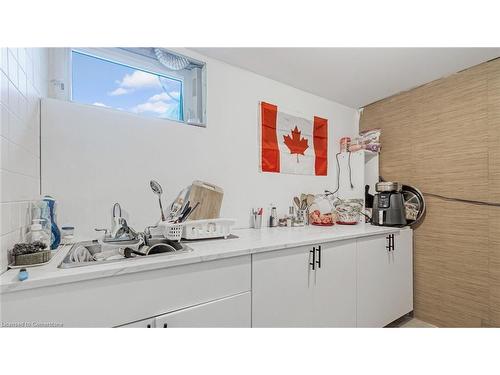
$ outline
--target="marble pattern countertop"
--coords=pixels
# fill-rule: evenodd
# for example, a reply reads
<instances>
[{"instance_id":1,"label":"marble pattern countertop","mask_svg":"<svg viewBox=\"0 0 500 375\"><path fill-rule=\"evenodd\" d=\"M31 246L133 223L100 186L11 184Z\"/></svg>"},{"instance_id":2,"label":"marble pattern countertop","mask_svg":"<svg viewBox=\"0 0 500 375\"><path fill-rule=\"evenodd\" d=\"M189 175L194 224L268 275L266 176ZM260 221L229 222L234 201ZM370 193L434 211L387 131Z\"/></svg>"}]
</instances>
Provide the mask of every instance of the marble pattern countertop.
<instances>
[{"instance_id":1,"label":"marble pattern countertop","mask_svg":"<svg viewBox=\"0 0 500 375\"><path fill-rule=\"evenodd\" d=\"M23 282L17 280L19 269L11 269L0 275L0 293L5 293L62 284L145 271L233 257L306 245L323 243L390 233L399 232L400 228L378 227L367 224L359 224L351 226L336 225L332 227L322 227L308 226L300 228L263 228L259 230L251 229L241 229L232 231L239 238L210 240L187 243L194 251L170 255L158 255L102 264L64 269L58 268L71 246L64 246L60 247L49 263L43 266L28 268L29 278Z\"/></svg>"}]
</instances>

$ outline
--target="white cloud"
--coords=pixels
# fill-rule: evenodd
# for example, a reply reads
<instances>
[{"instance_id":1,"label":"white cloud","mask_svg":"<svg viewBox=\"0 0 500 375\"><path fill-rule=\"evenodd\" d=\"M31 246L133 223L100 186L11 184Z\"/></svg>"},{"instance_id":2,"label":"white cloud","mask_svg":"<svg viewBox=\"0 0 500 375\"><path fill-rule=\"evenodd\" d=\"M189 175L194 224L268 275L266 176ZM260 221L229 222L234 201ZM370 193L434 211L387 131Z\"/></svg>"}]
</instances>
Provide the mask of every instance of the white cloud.
<instances>
[{"instance_id":1,"label":"white cloud","mask_svg":"<svg viewBox=\"0 0 500 375\"><path fill-rule=\"evenodd\" d=\"M108 108L110 108L110 106L103 104L105 103L98 102L94 102L93 105L96 106Z\"/></svg>"},{"instance_id":2,"label":"white cloud","mask_svg":"<svg viewBox=\"0 0 500 375\"><path fill-rule=\"evenodd\" d=\"M149 102L153 102L166 100L170 100L170 98L166 92L164 92L160 94L157 94L153 96L148 99Z\"/></svg>"},{"instance_id":3,"label":"white cloud","mask_svg":"<svg viewBox=\"0 0 500 375\"><path fill-rule=\"evenodd\" d=\"M162 101L168 101L174 99L174 100L178 100L180 96L180 93L177 91L173 91L168 93L164 92L160 94L157 94L153 96L148 99L149 102Z\"/></svg>"},{"instance_id":4,"label":"white cloud","mask_svg":"<svg viewBox=\"0 0 500 375\"><path fill-rule=\"evenodd\" d=\"M159 114L163 114L167 112L168 110L172 109L172 104L159 100L160 101L149 102L143 103L136 106L132 108L132 111L136 113L151 112L153 112Z\"/></svg>"},{"instance_id":5,"label":"white cloud","mask_svg":"<svg viewBox=\"0 0 500 375\"><path fill-rule=\"evenodd\" d=\"M127 74L120 80L114 81L119 87L112 91L107 94L111 96L115 96L124 95L133 92L137 89L146 88L161 88L159 80L157 76L143 71L135 70L132 74Z\"/></svg>"},{"instance_id":6,"label":"white cloud","mask_svg":"<svg viewBox=\"0 0 500 375\"><path fill-rule=\"evenodd\" d=\"M126 74L120 83L120 87L132 89L150 87L160 87L160 83L158 77L152 74L137 70L136 70L131 74Z\"/></svg>"},{"instance_id":7,"label":"white cloud","mask_svg":"<svg viewBox=\"0 0 500 375\"><path fill-rule=\"evenodd\" d=\"M132 89L126 89L122 87L118 87L118 88L108 93L108 95L113 96L118 96L126 94L133 91Z\"/></svg>"}]
</instances>

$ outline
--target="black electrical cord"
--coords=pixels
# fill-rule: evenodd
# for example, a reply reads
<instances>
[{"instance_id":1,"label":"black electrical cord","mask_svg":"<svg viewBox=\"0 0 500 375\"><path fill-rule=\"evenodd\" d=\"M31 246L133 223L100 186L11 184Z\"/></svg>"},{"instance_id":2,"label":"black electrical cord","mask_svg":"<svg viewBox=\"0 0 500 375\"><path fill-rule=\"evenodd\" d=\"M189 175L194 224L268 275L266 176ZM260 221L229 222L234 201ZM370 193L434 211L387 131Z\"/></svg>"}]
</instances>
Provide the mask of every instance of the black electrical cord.
<instances>
[{"instance_id":1,"label":"black electrical cord","mask_svg":"<svg viewBox=\"0 0 500 375\"><path fill-rule=\"evenodd\" d=\"M331 195L335 194L339 191L340 185L340 163L338 157L338 156L342 153L338 152L335 157L336 158L337 170L337 186L334 192L328 191L330 190L325 190L325 194L327 195ZM349 180L351 189L355 188L354 187L352 180L351 159L351 153L352 152L348 151L349 157L348 155L348 160Z\"/></svg>"},{"instance_id":2,"label":"black electrical cord","mask_svg":"<svg viewBox=\"0 0 500 375\"><path fill-rule=\"evenodd\" d=\"M325 191L326 193L331 194L336 194L338 191L340 187L340 163L338 157L340 154L340 152L338 152L335 157L336 158L337 170L337 186L334 192L330 192L326 190Z\"/></svg>"}]
</instances>

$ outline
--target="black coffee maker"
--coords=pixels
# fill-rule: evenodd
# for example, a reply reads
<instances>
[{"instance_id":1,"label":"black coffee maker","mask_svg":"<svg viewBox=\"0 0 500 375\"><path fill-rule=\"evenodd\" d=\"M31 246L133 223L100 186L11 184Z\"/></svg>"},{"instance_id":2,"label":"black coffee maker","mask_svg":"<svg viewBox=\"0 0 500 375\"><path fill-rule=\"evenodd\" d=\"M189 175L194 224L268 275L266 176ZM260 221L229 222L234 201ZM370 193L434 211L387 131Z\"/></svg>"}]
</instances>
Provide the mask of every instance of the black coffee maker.
<instances>
[{"instance_id":1,"label":"black coffee maker","mask_svg":"<svg viewBox=\"0 0 500 375\"><path fill-rule=\"evenodd\" d=\"M401 189L401 185L396 182L378 182L376 185L376 193L373 200L372 217L371 221L373 225L384 226L404 226L407 224L405 211L404 198Z\"/></svg>"}]
</instances>

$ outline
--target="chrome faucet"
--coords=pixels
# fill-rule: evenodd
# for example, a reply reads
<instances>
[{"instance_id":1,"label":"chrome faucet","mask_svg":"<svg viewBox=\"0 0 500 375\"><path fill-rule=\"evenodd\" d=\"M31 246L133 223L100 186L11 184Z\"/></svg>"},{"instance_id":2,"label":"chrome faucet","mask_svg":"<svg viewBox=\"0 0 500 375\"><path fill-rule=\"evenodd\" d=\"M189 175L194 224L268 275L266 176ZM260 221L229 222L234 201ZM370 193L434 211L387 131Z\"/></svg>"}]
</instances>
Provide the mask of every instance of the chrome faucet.
<instances>
[{"instance_id":1,"label":"chrome faucet","mask_svg":"<svg viewBox=\"0 0 500 375\"><path fill-rule=\"evenodd\" d=\"M120 226L116 233L115 238L116 239L118 239L135 240L139 238L139 233L136 232L133 228L129 227L127 222L124 218L120 218L119 223Z\"/></svg>"},{"instance_id":2,"label":"chrome faucet","mask_svg":"<svg viewBox=\"0 0 500 375\"><path fill-rule=\"evenodd\" d=\"M155 225L153 226L148 226L145 228L143 233L144 237L146 240L152 238L151 229L159 227L157 226L159 225Z\"/></svg>"},{"instance_id":3,"label":"chrome faucet","mask_svg":"<svg viewBox=\"0 0 500 375\"><path fill-rule=\"evenodd\" d=\"M119 204L115 203L113 207L113 219L112 230L96 228L95 227L95 231L104 231L104 242L111 242L134 241L140 239L145 236L136 231L128 225L126 219L121 216L121 208Z\"/></svg>"}]
</instances>

